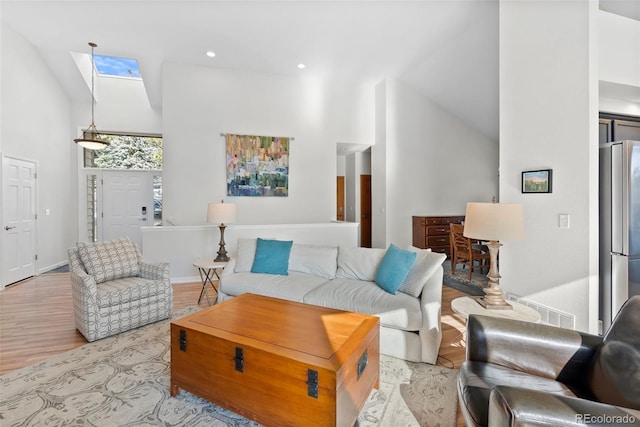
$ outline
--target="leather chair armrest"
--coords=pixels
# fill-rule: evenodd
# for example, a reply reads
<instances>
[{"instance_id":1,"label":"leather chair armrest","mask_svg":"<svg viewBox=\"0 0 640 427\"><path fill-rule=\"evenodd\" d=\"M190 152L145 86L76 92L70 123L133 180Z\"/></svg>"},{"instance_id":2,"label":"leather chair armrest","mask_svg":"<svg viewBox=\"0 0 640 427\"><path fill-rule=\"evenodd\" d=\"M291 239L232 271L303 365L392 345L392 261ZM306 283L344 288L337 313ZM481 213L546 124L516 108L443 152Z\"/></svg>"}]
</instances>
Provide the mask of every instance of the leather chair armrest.
<instances>
[{"instance_id":1,"label":"leather chair armrest","mask_svg":"<svg viewBox=\"0 0 640 427\"><path fill-rule=\"evenodd\" d=\"M467 325L467 360L490 363L538 376L554 379L576 388L585 389L585 375L598 347L602 341L602 337L542 324L470 314Z\"/></svg>"},{"instance_id":2,"label":"leather chair armrest","mask_svg":"<svg viewBox=\"0 0 640 427\"><path fill-rule=\"evenodd\" d=\"M640 411L615 406L584 399L512 387L498 386L492 390L489 402L488 425L513 426L549 426L554 425L561 426L610 425L640 425Z\"/></svg>"}]
</instances>

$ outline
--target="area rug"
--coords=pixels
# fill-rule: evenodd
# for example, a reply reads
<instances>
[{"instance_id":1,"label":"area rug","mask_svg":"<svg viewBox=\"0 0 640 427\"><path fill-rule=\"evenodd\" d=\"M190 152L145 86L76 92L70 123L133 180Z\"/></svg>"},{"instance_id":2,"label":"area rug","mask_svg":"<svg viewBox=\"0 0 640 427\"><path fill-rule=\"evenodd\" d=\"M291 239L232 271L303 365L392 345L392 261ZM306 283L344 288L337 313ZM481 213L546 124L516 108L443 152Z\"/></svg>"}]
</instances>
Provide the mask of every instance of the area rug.
<instances>
[{"instance_id":1,"label":"area rug","mask_svg":"<svg viewBox=\"0 0 640 427\"><path fill-rule=\"evenodd\" d=\"M452 274L450 260L446 260L443 264L444 273L443 284L449 287L460 291L470 295L484 295L483 289L488 285L488 278L486 277L486 273L474 272L472 274L471 281L468 277L468 268L462 268L462 265L457 265L455 270Z\"/></svg>"},{"instance_id":2,"label":"area rug","mask_svg":"<svg viewBox=\"0 0 640 427\"><path fill-rule=\"evenodd\" d=\"M95 342L53 357L37 364L0 376L0 423L3 427L40 425L57 426L258 426L254 422L182 390L174 399L169 392L170 362L169 321L167 320ZM382 355L381 361L380 389L373 390L358 419L358 426L455 426L457 399L455 384L458 371L426 364L408 362ZM199 309L193 306L173 316L177 318Z\"/></svg>"}]
</instances>

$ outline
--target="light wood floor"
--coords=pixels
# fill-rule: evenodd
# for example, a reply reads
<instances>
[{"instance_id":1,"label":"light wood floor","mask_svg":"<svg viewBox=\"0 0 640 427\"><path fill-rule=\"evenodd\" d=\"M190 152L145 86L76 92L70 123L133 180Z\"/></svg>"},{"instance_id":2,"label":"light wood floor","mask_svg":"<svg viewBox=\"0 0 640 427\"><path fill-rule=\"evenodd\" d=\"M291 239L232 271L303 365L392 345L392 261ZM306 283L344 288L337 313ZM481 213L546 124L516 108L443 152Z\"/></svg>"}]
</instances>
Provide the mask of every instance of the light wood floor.
<instances>
[{"instance_id":1,"label":"light wood floor","mask_svg":"<svg viewBox=\"0 0 640 427\"><path fill-rule=\"evenodd\" d=\"M0 375L22 367L30 365L62 352L87 344L85 338L75 329L73 313L70 278L69 273L57 273L41 275L8 287L0 293ZM450 306L451 300L465 294L447 287L443 287L442 310L442 320L443 338L439 354L438 365L457 369L465 359L465 347L463 339L464 321L452 312ZM202 284L198 282L174 284L174 311L190 306L196 306ZM464 423L458 412L457 425L462 427ZM201 307L208 306L206 298L202 299ZM210 291L210 298L215 301L215 293Z\"/></svg>"}]
</instances>

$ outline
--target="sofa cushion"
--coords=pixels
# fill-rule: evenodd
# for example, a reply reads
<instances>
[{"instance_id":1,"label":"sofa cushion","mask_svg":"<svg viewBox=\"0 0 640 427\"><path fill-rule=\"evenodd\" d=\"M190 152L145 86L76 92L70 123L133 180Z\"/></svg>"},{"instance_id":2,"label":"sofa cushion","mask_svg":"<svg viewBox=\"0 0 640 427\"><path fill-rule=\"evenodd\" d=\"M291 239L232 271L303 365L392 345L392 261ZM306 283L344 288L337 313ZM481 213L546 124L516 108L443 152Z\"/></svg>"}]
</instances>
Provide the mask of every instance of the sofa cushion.
<instances>
[{"instance_id":1,"label":"sofa cushion","mask_svg":"<svg viewBox=\"0 0 640 427\"><path fill-rule=\"evenodd\" d=\"M336 277L338 250L338 246L323 246L300 244L293 243L289 259L289 271L296 271L330 279Z\"/></svg>"},{"instance_id":2,"label":"sofa cushion","mask_svg":"<svg viewBox=\"0 0 640 427\"><path fill-rule=\"evenodd\" d=\"M138 252L135 244L126 238L94 243L77 242L78 253L86 272L93 277L96 283L102 283L107 281L121 278L137 276L139 273L139 261Z\"/></svg>"},{"instance_id":3,"label":"sofa cushion","mask_svg":"<svg viewBox=\"0 0 640 427\"><path fill-rule=\"evenodd\" d=\"M390 244L384 256L377 269L375 277L375 282L383 289L391 294L395 295L402 284L413 266L416 258L416 253L398 248L397 246Z\"/></svg>"},{"instance_id":4,"label":"sofa cushion","mask_svg":"<svg viewBox=\"0 0 640 427\"><path fill-rule=\"evenodd\" d=\"M410 331L416 331L422 327L422 314L419 300L408 295L401 293L394 295L388 293L371 281L364 281L338 278L327 282L309 292L304 298L303 302L343 310L379 316L381 326Z\"/></svg>"},{"instance_id":5,"label":"sofa cushion","mask_svg":"<svg viewBox=\"0 0 640 427\"><path fill-rule=\"evenodd\" d=\"M232 296L236 296L246 293L251 293L294 301L303 302L304 295L327 281L326 278L311 275L292 271L288 276L252 273L248 272L236 273L227 276L223 276L220 282L220 291L225 294Z\"/></svg>"},{"instance_id":6,"label":"sofa cushion","mask_svg":"<svg viewBox=\"0 0 640 427\"><path fill-rule=\"evenodd\" d=\"M289 258L293 241L283 241L258 238L255 255L251 270L252 273L261 273L283 275L288 275L288 270Z\"/></svg>"},{"instance_id":7,"label":"sofa cushion","mask_svg":"<svg viewBox=\"0 0 640 427\"><path fill-rule=\"evenodd\" d=\"M235 272L250 272L254 261L257 244L257 238L237 238L236 261L234 269Z\"/></svg>"},{"instance_id":8,"label":"sofa cushion","mask_svg":"<svg viewBox=\"0 0 640 427\"><path fill-rule=\"evenodd\" d=\"M373 282L379 265L387 250L379 248L345 247L340 247L338 253L338 268L335 277L348 279L368 281Z\"/></svg>"},{"instance_id":9,"label":"sofa cushion","mask_svg":"<svg viewBox=\"0 0 640 427\"><path fill-rule=\"evenodd\" d=\"M425 284L438 269L446 259L446 255L441 253L433 252L430 250L423 250L413 247L409 247L409 250L417 253L415 262L404 281L400 286L399 291L415 297L419 297L423 289Z\"/></svg>"},{"instance_id":10,"label":"sofa cushion","mask_svg":"<svg viewBox=\"0 0 640 427\"><path fill-rule=\"evenodd\" d=\"M165 293L167 284L161 280L146 279L141 277L128 277L112 280L107 282L98 287L97 294L97 303L100 308L104 308L114 306L120 306L139 300Z\"/></svg>"}]
</instances>

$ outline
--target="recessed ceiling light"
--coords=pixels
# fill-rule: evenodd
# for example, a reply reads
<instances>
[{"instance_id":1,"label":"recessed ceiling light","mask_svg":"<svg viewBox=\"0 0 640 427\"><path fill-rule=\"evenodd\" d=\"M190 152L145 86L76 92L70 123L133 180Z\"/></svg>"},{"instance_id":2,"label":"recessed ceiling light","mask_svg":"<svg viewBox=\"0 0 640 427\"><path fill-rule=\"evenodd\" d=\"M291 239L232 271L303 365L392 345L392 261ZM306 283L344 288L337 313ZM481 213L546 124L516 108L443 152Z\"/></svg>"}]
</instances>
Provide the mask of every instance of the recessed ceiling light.
<instances>
[{"instance_id":1,"label":"recessed ceiling light","mask_svg":"<svg viewBox=\"0 0 640 427\"><path fill-rule=\"evenodd\" d=\"M207 51L206 54L208 57L212 58L216 56L215 52L211 51Z\"/></svg>"},{"instance_id":2,"label":"recessed ceiling light","mask_svg":"<svg viewBox=\"0 0 640 427\"><path fill-rule=\"evenodd\" d=\"M300 69L302 69L306 68L306 65L302 63L301 63L296 66Z\"/></svg>"}]
</instances>

